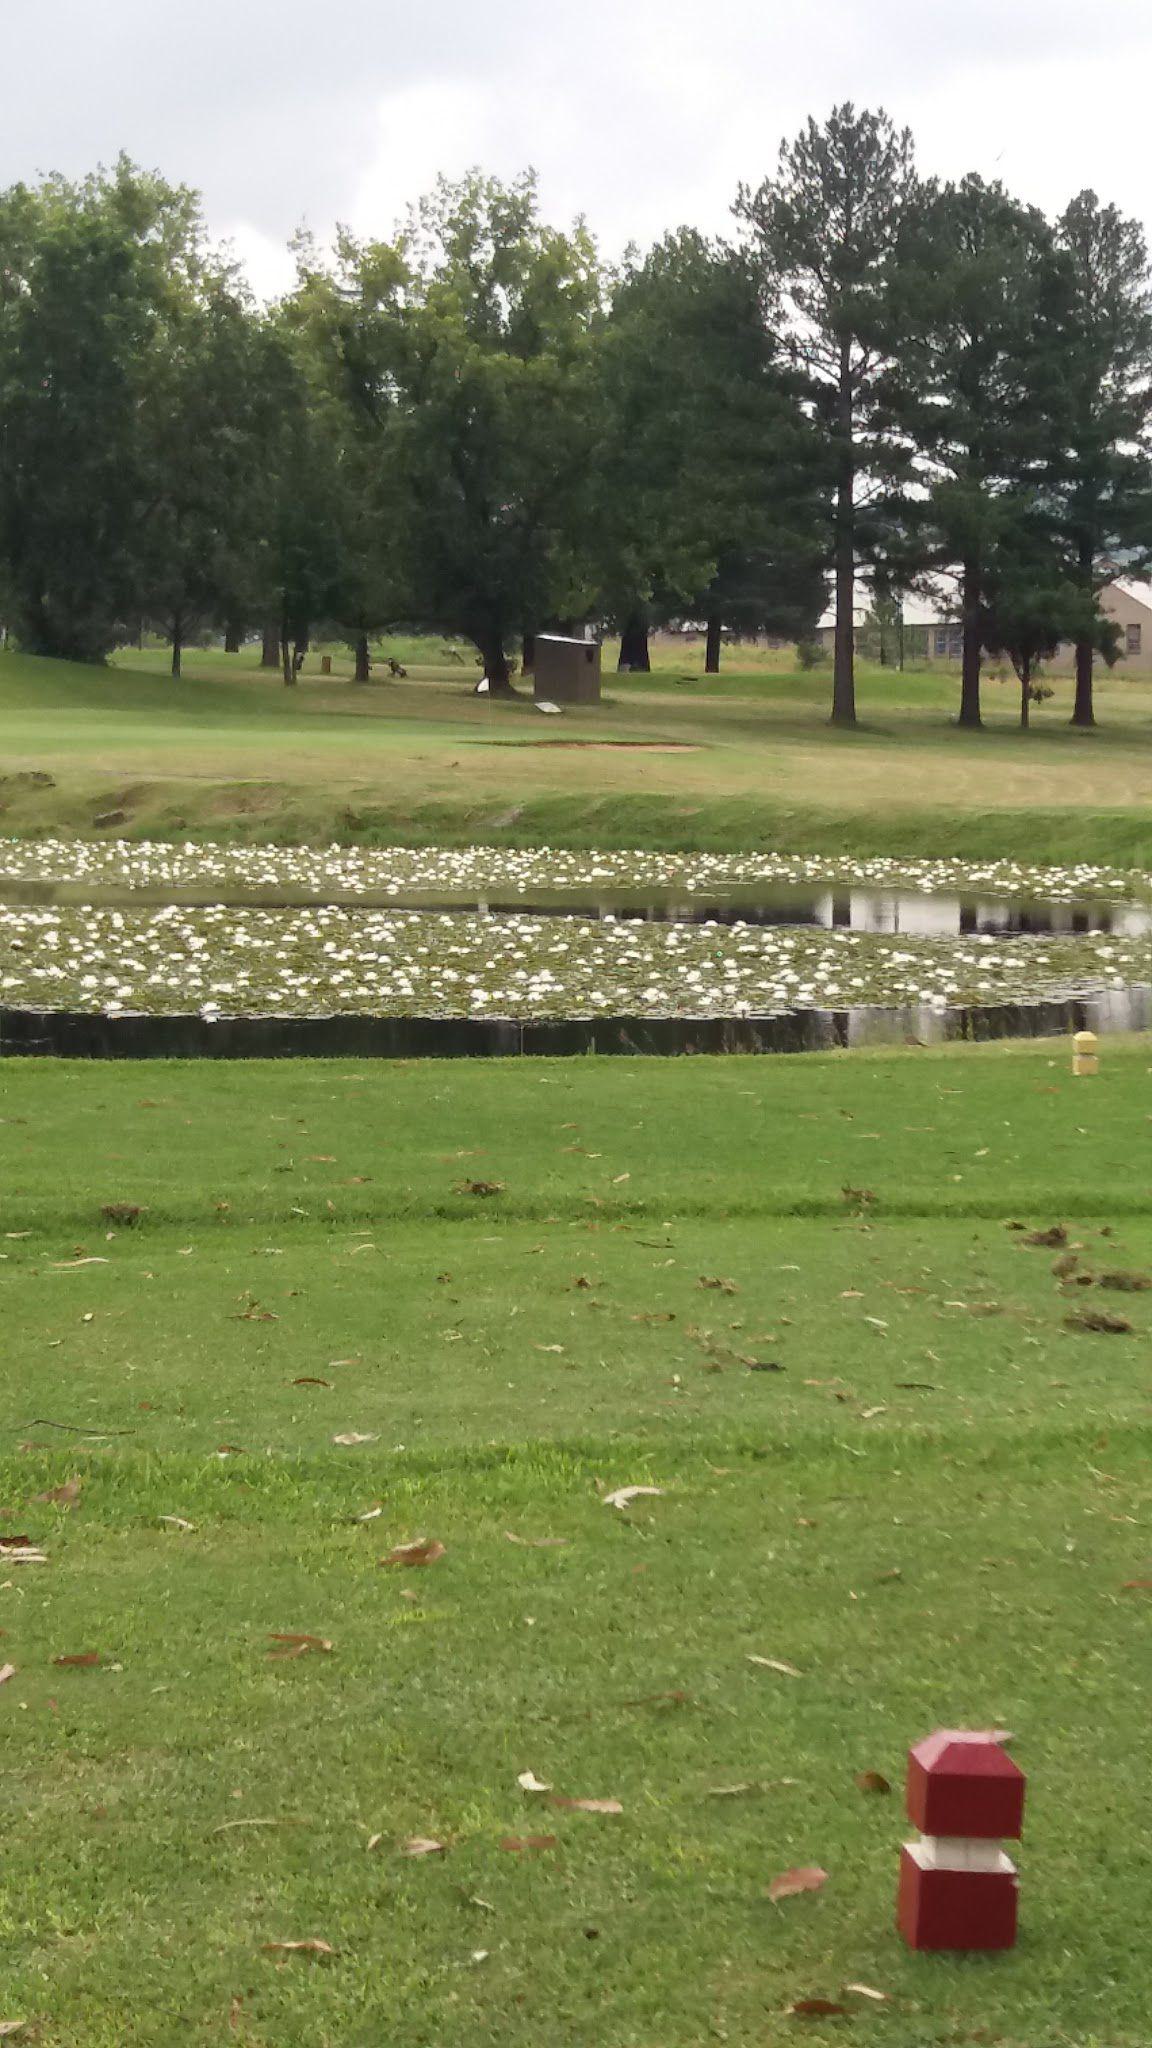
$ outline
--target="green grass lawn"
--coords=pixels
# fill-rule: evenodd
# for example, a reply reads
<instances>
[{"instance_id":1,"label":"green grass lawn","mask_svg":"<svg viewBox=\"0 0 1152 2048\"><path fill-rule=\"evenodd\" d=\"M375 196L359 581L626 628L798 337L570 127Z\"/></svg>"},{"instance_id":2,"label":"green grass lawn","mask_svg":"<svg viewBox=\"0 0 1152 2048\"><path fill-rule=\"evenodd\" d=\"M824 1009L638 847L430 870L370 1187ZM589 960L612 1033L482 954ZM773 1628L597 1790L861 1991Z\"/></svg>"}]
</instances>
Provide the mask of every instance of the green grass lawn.
<instances>
[{"instance_id":1,"label":"green grass lawn","mask_svg":"<svg viewBox=\"0 0 1152 2048\"><path fill-rule=\"evenodd\" d=\"M1152 1273L1149 1048L1109 1042L1097 1081L1073 1082L1063 1044L779 1060L134 1066L10 1063L1 1070L0 1531L42 1544L46 1565L0 1563L4 1828L2 2018L23 2019L42 2048L169 2048L169 2043L660 2048L869 2040L884 2048L981 2041L1012 2048L1145 2048L1152 1976L1142 1919L1152 1865L1147 1729L1151 1574L1152 1294L1101 1288L1107 1272ZM937 1724L1009 1727L1030 1782L1019 1949L998 1959L911 1956L891 1927L906 1746ZM1060 1223L1097 1285L1074 1287L1022 1230ZM772 1905L770 1878L798 1863L828 1871L822 1891ZM516 1784L528 1770L569 1798L619 1801L620 1814L557 1807ZM427 1536L446 1552L423 1569L380 1565L392 1546ZM1066 1326L1085 1306L1126 1316L1131 1334L1093 1334ZM333 1649L271 1660L273 1631L313 1633ZM788 2006L814 1996L845 2005L850 2017L790 2017ZM634 1483L662 1488L618 1512L601 1493ZM284 1941L326 1941L333 1957L265 1952ZM102 1215L107 1204L141 1205L135 1226ZM882 1772L891 1794L858 1789L861 1771Z\"/></svg>"},{"instance_id":2,"label":"green grass lawn","mask_svg":"<svg viewBox=\"0 0 1152 2048\"><path fill-rule=\"evenodd\" d=\"M0 826L4 831L220 839L695 847L1097 861L1152 863L1152 687L1115 672L1099 681L1100 729L1086 736L1069 728L1071 682L1059 678L1028 735L1017 731L1014 685L986 682L987 730L974 734L953 729L958 682L940 670L901 674L860 665L861 730L847 734L827 727L828 671L801 674L768 662L709 678L670 666L645 677L606 677L605 701L545 722L527 698L500 704L473 696L474 670L412 663L407 680L355 686L339 653L330 679L308 669L296 690L254 667L251 648L239 656L191 652L182 682L165 676L159 650L123 651L106 670L0 655Z\"/></svg>"}]
</instances>

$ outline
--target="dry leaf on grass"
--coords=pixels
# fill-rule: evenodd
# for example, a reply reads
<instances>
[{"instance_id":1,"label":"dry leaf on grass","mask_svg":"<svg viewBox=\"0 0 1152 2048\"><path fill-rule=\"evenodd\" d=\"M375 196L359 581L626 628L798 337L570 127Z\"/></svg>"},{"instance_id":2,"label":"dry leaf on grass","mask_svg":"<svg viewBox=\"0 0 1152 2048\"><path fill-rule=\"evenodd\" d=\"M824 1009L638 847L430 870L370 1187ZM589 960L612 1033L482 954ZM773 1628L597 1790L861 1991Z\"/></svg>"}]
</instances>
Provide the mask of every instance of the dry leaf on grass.
<instances>
[{"instance_id":1,"label":"dry leaf on grass","mask_svg":"<svg viewBox=\"0 0 1152 2048\"><path fill-rule=\"evenodd\" d=\"M777 1673L795 1678L801 1678L804 1674L795 1667L784 1661L747 1652L745 1660L755 1666L769 1669Z\"/></svg>"},{"instance_id":2,"label":"dry leaf on grass","mask_svg":"<svg viewBox=\"0 0 1152 2048\"><path fill-rule=\"evenodd\" d=\"M98 1665L100 1661L100 1654L97 1650L82 1653L66 1654L55 1657L52 1661L54 1666L65 1667L88 1668Z\"/></svg>"},{"instance_id":3,"label":"dry leaf on grass","mask_svg":"<svg viewBox=\"0 0 1152 2048\"><path fill-rule=\"evenodd\" d=\"M633 1485L619 1488L603 1496L603 1504L623 1510L635 1499L642 1496L658 1497L663 1495L664 1489L649 1485Z\"/></svg>"},{"instance_id":4,"label":"dry leaf on grass","mask_svg":"<svg viewBox=\"0 0 1152 2048\"><path fill-rule=\"evenodd\" d=\"M9 1564L42 1564L47 1562L47 1554L25 1536L2 1536L0 1540L0 1563Z\"/></svg>"},{"instance_id":5,"label":"dry leaf on grass","mask_svg":"<svg viewBox=\"0 0 1152 2048\"><path fill-rule=\"evenodd\" d=\"M353 1518L356 1523L361 1524L369 1522L381 1517L383 1513L383 1503L377 1503L358 1514Z\"/></svg>"},{"instance_id":6,"label":"dry leaf on grass","mask_svg":"<svg viewBox=\"0 0 1152 2048\"><path fill-rule=\"evenodd\" d=\"M853 1995L864 1998L874 2002L881 2003L889 2001L889 1994L876 1988L860 1982L849 1982L842 1987L844 1995Z\"/></svg>"},{"instance_id":7,"label":"dry leaf on grass","mask_svg":"<svg viewBox=\"0 0 1152 2048\"><path fill-rule=\"evenodd\" d=\"M396 1546L392 1551L379 1561L381 1565L414 1566L425 1566L440 1560L446 1553L446 1546L437 1539L424 1538Z\"/></svg>"},{"instance_id":8,"label":"dry leaf on grass","mask_svg":"<svg viewBox=\"0 0 1152 2048\"><path fill-rule=\"evenodd\" d=\"M157 1518L161 1523L184 1532L193 1532L196 1526L191 1521L176 1515L162 1515Z\"/></svg>"},{"instance_id":9,"label":"dry leaf on grass","mask_svg":"<svg viewBox=\"0 0 1152 2048\"><path fill-rule=\"evenodd\" d=\"M445 1853L447 1845L437 1839L416 1836L405 1840L400 1846L400 1853L408 1857L416 1858Z\"/></svg>"},{"instance_id":10,"label":"dry leaf on grass","mask_svg":"<svg viewBox=\"0 0 1152 2048\"><path fill-rule=\"evenodd\" d=\"M1090 1309L1083 1309L1064 1317L1064 1327L1072 1331L1115 1334L1133 1334L1133 1326L1127 1318L1109 1311Z\"/></svg>"},{"instance_id":11,"label":"dry leaf on grass","mask_svg":"<svg viewBox=\"0 0 1152 2048\"><path fill-rule=\"evenodd\" d=\"M81 1485L79 1479L73 1478L56 1488L38 1494L33 1497L37 1503L72 1506L80 1499Z\"/></svg>"},{"instance_id":12,"label":"dry leaf on grass","mask_svg":"<svg viewBox=\"0 0 1152 2048\"><path fill-rule=\"evenodd\" d=\"M453 1192L481 1197L489 1197L504 1191L505 1184L497 1181L477 1180L465 1180L454 1184Z\"/></svg>"},{"instance_id":13,"label":"dry leaf on grass","mask_svg":"<svg viewBox=\"0 0 1152 2048\"><path fill-rule=\"evenodd\" d=\"M1139 1273L1119 1270L1099 1275L1099 1286L1106 1290L1126 1292L1142 1292L1152 1288L1152 1278Z\"/></svg>"},{"instance_id":14,"label":"dry leaf on grass","mask_svg":"<svg viewBox=\"0 0 1152 2048\"><path fill-rule=\"evenodd\" d=\"M1136 1578L1123 1583L1121 1590L1128 1592L1152 1593L1152 1578Z\"/></svg>"},{"instance_id":15,"label":"dry leaf on grass","mask_svg":"<svg viewBox=\"0 0 1152 2048\"><path fill-rule=\"evenodd\" d=\"M797 1786L800 1781L790 1778L783 1778L773 1781L749 1781L731 1785L708 1788L705 1796L713 1798L729 1798L765 1794L773 1791Z\"/></svg>"},{"instance_id":16,"label":"dry leaf on grass","mask_svg":"<svg viewBox=\"0 0 1152 2048\"><path fill-rule=\"evenodd\" d=\"M334 1435L331 1440L334 1445L345 1447L353 1447L379 1440L379 1433L346 1432Z\"/></svg>"},{"instance_id":17,"label":"dry leaf on grass","mask_svg":"<svg viewBox=\"0 0 1152 2048\"><path fill-rule=\"evenodd\" d=\"M568 1547L570 1539L554 1537L546 1537L528 1538L510 1531L504 1531L505 1540L519 1547L527 1547L544 1549L551 1548Z\"/></svg>"},{"instance_id":18,"label":"dry leaf on grass","mask_svg":"<svg viewBox=\"0 0 1152 2048\"><path fill-rule=\"evenodd\" d=\"M549 1798L549 1805L560 1809L607 1815L620 1815L624 1811L621 1803L615 1799L581 1799L553 1793Z\"/></svg>"},{"instance_id":19,"label":"dry leaf on grass","mask_svg":"<svg viewBox=\"0 0 1152 2048\"><path fill-rule=\"evenodd\" d=\"M22 2020L11 2020L7 2021L0 2021L0 2038L6 2038L13 2037L26 2030L28 2023Z\"/></svg>"},{"instance_id":20,"label":"dry leaf on grass","mask_svg":"<svg viewBox=\"0 0 1152 2048\"><path fill-rule=\"evenodd\" d=\"M331 1388L332 1384L329 1380L323 1378L311 1376L300 1376L292 1380L291 1384L297 1386L315 1386L323 1388Z\"/></svg>"},{"instance_id":21,"label":"dry leaf on grass","mask_svg":"<svg viewBox=\"0 0 1152 2048\"><path fill-rule=\"evenodd\" d=\"M828 1873L818 1866L801 1866L791 1868L773 1878L767 1889L767 1896L771 1901L776 1902L805 1893L819 1890L828 1881Z\"/></svg>"},{"instance_id":22,"label":"dry leaf on grass","mask_svg":"<svg viewBox=\"0 0 1152 2048\"><path fill-rule=\"evenodd\" d=\"M850 2009L841 2003L820 1997L811 1997L795 2001L785 2008L786 2015L801 2017L819 2017L846 2016Z\"/></svg>"},{"instance_id":23,"label":"dry leaf on grass","mask_svg":"<svg viewBox=\"0 0 1152 2048\"><path fill-rule=\"evenodd\" d=\"M551 1785L539 1779L530 1769L518 1775L517 1784L525 1791L531 1793L550 1793L553 1789Z\"/></svg>"},{"instance_id":24,"label":"dry leaf on grass","mask_svg":"<svg viewBox=\"0 0 1152 2048\"><path fill-rule=\"evenodd\" d=\"M720 1291L731 1296L739 1291L737 1285L733 1279L716 1276L702 1276L698 1280L698 1285L705 1289Z\"/></svg>"},{"instance_id":25,"label":"dry leaf on grass","mask_svg":"<svg viewBox=\"0 0 1152 2048\"><path fill-rule=\"evenodd\" d=\"M6 1663L0 1666L0 1686L11 1680L17 1674L17 1668L14 1664Z\"/></svg>"},{"instance_id":26,"label":"dry leaf on grass","mask_svg":"<svg viewBox=\"0 0 1152 2048\"><path fill-rule=\"evenodd\" d=\"M320 1938L308 1938L299 1940L276 1941L263 1944L261 1952L268 1955L280 1955L284 1956L295 1954L317 1958L326 1958L335 1957L338 1953L332 1945Z\"/></svg>"},{"instance_id":27,"label":"dry leaf on grass","mask_svg":"<svg viewBox=\"0 0 1152 2048\"><path fill-rule=\"evenodd\" d=\"M304 1824L290 1817L275 1817L261 1818L254 1817L235 1819L218 1824L209 1831L214 1836L225 1832L272 1827L299 1825Z\"/></svg>"},{"instance_id":28,"label":"dry leaf on grass","mask_svg":"<svg viewBox=\"0 0 1152 2048\"><path fill-rule=\"evenodd\" d=\"M269 1650L268 1655L272 1661L298 1657L311 1652L332 1653L333 1642L313 1634L294 1632L268 1632L270 1641L286 1646L277 1650Z\"/></svg>"},{"instance_id":29,"label":"dry leaf on grass","mask_svg":"<svg viewBox=\"0 0 1152 2048\"><path fill-rule=\"evenodd\" d=\"M514 1836L507 1836L500 1839L498 1845L501 1850L512 1853L531 1853L553 1849L557 1846L557 1837L553 1835L533 1835L524 1837Z\"/></svg>"},{"instance_id":30,"label":"dry leaf on grass","mask_svg":"<svg viewBox=\"0 0 1152 2048\"><path fill-rule=\"evenodd\" d=\"M858 1789L865 1793L888 1794L893 1790L890 1781L880 1773L874 1770L862 1770L855 1775L855 1783Z\"/></svg>"},{"instance_id":31,"label":"dry leaf on grass","mask_svg":"<svg viewBox=\"0 0 1152 2048\"><path fill-rule=\"evenodd\" d=\"M1068 1235L1066 1227L1060 1223L1047 1229L1033 1231L1024 1236L1022 1241L1027 1245L1038 1248L1050 1248L1054 1249L1068 1245Z\"/></svg>"}]
</instances>

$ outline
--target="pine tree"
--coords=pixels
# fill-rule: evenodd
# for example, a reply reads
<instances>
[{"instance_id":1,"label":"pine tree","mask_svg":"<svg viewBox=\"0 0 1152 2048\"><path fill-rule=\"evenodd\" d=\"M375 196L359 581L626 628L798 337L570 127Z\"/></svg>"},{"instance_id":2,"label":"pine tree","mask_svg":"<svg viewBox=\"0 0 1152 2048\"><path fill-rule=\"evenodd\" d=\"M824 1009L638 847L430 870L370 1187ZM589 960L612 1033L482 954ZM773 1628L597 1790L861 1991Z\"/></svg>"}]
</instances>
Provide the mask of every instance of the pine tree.
<instances>
[{"instance_id":1,"label":"pine tree","mask_svg":"<svg viewBox=\"0 0 1152 2048\"><path fill-rule=\"evenodd\" d=\"M849 103L835 108L822 128L811 120L794 142L781 147L778 171L754 193L742 187L735 212L748 223L761 264L764 310L805 372L835 481L828 552L834 573L836 614L832 722L855 725L854 640L855 580L858 562L869 553L867 510L870 498L907 474L907 447L893 428L890 400L903 298L900 261L908 209L918 190L910 131L896 129L885 112L860 111Z\"/></svg>"},{"instance_id":2,"label":"pine tree","mask_svg":"<svg viewBox=\"0 0 1152 2048\"><path fill-rule=\"evenodd\" d=\"M1067 261L1069 300L1062 339L1065 370L1065 441L1057 484L1071 569L1080 590L1094 599L1120 568L1141 576L1152 561L1152 270L1142 229L1111 206L1102 206L1093 192L1084 190L1070 203L1057 224L1057 242ZM1076 638L1076 687L1072 723L1082 728L1094 726L1093 681L1095 642L1090 631Z\"/></svg>"}]
</instances>

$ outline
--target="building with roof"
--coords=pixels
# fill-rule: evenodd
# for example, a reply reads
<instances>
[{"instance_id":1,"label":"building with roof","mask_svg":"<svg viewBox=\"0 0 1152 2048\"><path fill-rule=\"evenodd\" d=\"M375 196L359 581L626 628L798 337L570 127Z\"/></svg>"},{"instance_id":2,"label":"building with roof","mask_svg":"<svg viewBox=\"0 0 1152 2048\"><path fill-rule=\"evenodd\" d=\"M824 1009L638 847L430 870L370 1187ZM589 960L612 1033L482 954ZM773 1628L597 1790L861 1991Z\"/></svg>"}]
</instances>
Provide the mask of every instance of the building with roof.
<instances>
[{"instance_id":1,"label":"building with roof","mask_svg":"<svg viewBox=\"0 0 1152 2048\"><path fill-rule=\"evenodd\" d=\"M908 594L902 603L903 625L884 629L884 658L894 666L901 660L901 638L904 662L958 662L961 655L960 601L954 591L941 585L933 595ZM1144 678L1152 676L1152 582L1120 578L1106 586L1101 595L1101 609L1120 629L1120 653L1113 674ZM880 630L866 602L854 607L855 642L859 651L879 653ZM1042 668L1047 674L1072 675L1075 664L1074 646L1064 642ZM828 608L817 623L816 638L830 656L834 646L835 610ZM857 598L867 598L868 592L858 585Z\"/></svg>"}]
</instances>

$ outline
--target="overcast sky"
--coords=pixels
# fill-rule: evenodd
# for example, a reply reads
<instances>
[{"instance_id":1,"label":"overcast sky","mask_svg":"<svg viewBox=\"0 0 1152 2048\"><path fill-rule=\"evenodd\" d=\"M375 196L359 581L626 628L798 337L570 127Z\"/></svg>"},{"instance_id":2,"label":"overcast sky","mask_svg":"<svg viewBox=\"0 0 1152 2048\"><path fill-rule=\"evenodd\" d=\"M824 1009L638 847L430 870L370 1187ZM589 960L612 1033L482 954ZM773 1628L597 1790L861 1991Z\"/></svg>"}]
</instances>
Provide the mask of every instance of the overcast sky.
<instances>
[{"instance_id":1,"label":"overcast sky","mask_svg":"<svg viewBox=\"0 0 1152 2048\"><path fill-rule=\"evenodd\" d=\"M53 169L75 176L122 151L202 190L212 231L231 240L261 292L289 282L285 238L302 223L324 237L338 218L359 231L384 233L440 170L456 175L475 163L506 176L534 165L548 215L560 221L582 211L611 255L683 222L722 231L739 181L757 182L773 166L780 138L842 98L883 106L916 131L922 168L948 175L970 169L1001 177L1020 195L1053 211L1085 184L1152 224L1152 158L1142 120L1152 62L1152 7L1147 0L806 0L178 0L0 0L0 186Z\"/></svg>"}]
</instances>

